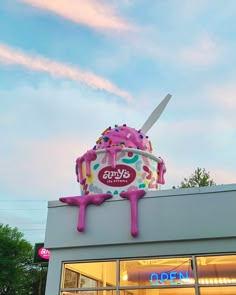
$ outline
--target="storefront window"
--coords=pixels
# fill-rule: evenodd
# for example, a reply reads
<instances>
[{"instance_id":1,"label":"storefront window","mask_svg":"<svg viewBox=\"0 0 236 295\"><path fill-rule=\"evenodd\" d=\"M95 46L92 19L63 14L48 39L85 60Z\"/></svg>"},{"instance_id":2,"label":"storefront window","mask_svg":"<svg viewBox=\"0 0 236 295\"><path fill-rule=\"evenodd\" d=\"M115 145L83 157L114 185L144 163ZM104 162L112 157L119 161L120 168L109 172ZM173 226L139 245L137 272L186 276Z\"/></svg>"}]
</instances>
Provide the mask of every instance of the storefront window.
<instances>
[{"instance_id":1,"label":"storefront window","mask_svg":"<svg viewBox=\"0 0 236 295\"><path fill-rule=\"evenodd\" d=\"M84 295L116 295L116 291L114 290L99 290L101 291L97 290L99 291L73 291L67 292L65 291L61 292L61 295L79 295L77 294Z\"/></svg>"},{"instance_id":2,"label":"storefront window","mask_svg":"<svg viewBox=\"0 0 236 295\"><path fill-rule=\"evenodd\" d=\"M218 256L204 256L198 257L194 256L184 257L154 258L145 258L125 260L120 259L111 261L107 261L68 263L63 264L60 295L72 295L76 294L87 295L196 295L236 295L236 255L220 255Z\"/></svg>"},{"instance_id":3,"label":"storefront window","mask_svg":"<svg viewBox=\"0 0 236 295\"><path fill-rule=\"evenodd\" d=\"M62 283L62 288L94 288L111 287L116 285L116 261L110 262L100 262L78 263L68 263L64 264L63 278Z\"/></svg>"},{"instance_id":4,"label":"storefront window","mask_svg":"<svg viewBox=\"0 0 236 295\"><path fill-rule=\"evenodd\" d=\"M208 287L200 288L201 295L235 295L236 293L236 286L232 286L230 287Z\"/></svg>"},{"instance_id":5,"label":"storefront window","mask_svg":"<svg viewBox=\"0 0 236 295\"><path fill-rule=\"evenodd\" d=\"M195 289L193 288L169 288L165 289L144 289L130 290L120 291L119 295L195 295Z\"/></svg>"},{"instance_id":6,"label":"storefront window","mask_svg":"<svg viewBox=\"0 0 236 295\"><path fill-rule=\"evenodd\" d=\"M198 282L199 284L208 285L221 284L219 285L236 283L236 255L230 255L226 256L214 256L198 257L197 260L198 278Z\"/></svg>"},{"instance_id":7,"label":"storefront window","mask_svg":"<svg viewBox=\"0 0 236 295\"><path fill-rule=\"evenodd\" d=\"M191 257L187 257L183 258L156 259L129 260L120 262L120 286L152 286L175 285L179 285L194 284L194 279L192 267Z\"/></svg>"}]
</instances>

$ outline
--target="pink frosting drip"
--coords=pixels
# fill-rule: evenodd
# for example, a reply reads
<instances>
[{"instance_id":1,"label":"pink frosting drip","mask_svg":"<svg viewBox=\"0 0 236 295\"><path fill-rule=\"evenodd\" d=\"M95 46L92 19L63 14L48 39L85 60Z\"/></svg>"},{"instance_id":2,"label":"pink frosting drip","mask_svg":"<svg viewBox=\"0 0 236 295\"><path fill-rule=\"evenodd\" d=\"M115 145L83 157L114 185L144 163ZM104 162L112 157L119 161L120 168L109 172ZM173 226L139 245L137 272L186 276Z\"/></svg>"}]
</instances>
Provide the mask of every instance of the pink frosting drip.
<instances>
[{"instance_id":1,"label":"pink frosting drip","mask_svg":"<svg viewBox=\"0 0 236 295\"><path fill-rule=\"evenodd\" d=\"M159 163L158 162L157 168L158 180L156 181L160 184L165 184L164 175L166 172L166 168L164 160L163 160L160 158L163 161Z\"/></svg>"},{"instance_id":2,"label":"pink frosting drip","mask_svg":"<svg viewBox=\"0 0 236 295\"><path fill-rule=\"evenodd\" d=\"M83 184L84 182L83 176L82 173L82 166L83 162L85 162L86 170L86 176L90 176L91 174L91 162L95 160L96 160L97 156L95 150L92 150L88 151L81 157L76 160L76 167L77 181L81 183L79 184Z\"/></svg>"},{"instance_id":3,"label":"pink frosting drip","mask_svg":"<svg viewBox=\"0 0 236 295\"><path fill-rule=\"evenodd\" d=\"M96 160L97 156L96 154L96 150L91 150L89 151L88 151L81 157L76 160L76 168L77 180L79 183L83 185L85 183L85 179L82 174L82 165L84 161L85 163L86 172L86 176L91 176L91 163L92 161ZM121 151L123 147L117 146L113 146L115 147L109 147L105 148L110 158L110 163L113 168L117 167L116 166L116 157L117 153ZM156 171L158 175L157 183L161 184L165 184L164 174L166 173L166 169L164 160L160 158L161 162L158 163L157 167L157 171ZM142 157L144 161L148 166L148 162L146 158L147 157Z\"/></svg>"},{"instance_id":4,"label":"pink frosting drip","mask_svg":"<svg viewBox=\"0 0 236 295\"><path fill-rule=\"evenodd\" d=\"M91 150L89 151L88 151L81 157L76 160L76 168L77 180L80 184L84 184L84 180L85 181L82 174L82 166L83 162L85 162L86 172L86 176L90 176L91 174L91 162L97 159L96 151L95 150ZM112 167L115 168L116 166L116 154L123 149L121 147L116 146L114 147L105 148L108 153L110 157L110 162Z\"/></svg>"},{"instance_id":5,"label":"pink frosting drip","mask_svg":"<svg viewBox=\"0 0 236 295\"><path fill-rule=\"evenodd\" d=\"M99 205L105 201L107 199L111 198L112 196L112 194L97 194L95 195L89 195L70 197L60 198L59 200L62 202L64 202L70 205L78 206L80 208L79 210L79 214L77 228L78 231L83 232L85 229L86 209L89 204L92 204Z\"/></svg>"},{"instance_id":6,"label":"pink frosting drip","mask_svg":"<svg viewBox=\"0 0 236 295\"><path fill-rule=\"evenodd\" d=\"M120 147L109 147L111 148L106 148L106 150L110 155L110 160L112 168L115 168L116 166L116 156L117 152L121 151L122 148Z\"/></svg>"},{"instance_id":7,"label":"pink frosting drip","mask_svg":"<svg viewBox=\"0 0 236 295\"><path fill-rule=\"evenodd\" d=\"M120 195L121 197L129 199L130 203L131 213L131 234L134 238L135 237L138 235L138 215L137 204L139 199L145 195L145 190L133 190L131 191L121 192Z\"/></svg>"},{"instance_id":8,"label":"pink frosting drip","mask_svg":"<svg viewBox=\"0 0 236 295\"><path fill-rule=\"evenodd\" d=\"M79 214L78 219L77 230L80 232L84 232L85 229L86 211L87 206L90 204L100 205L101 204L106 200L112 197L112 194L97 194L93 195L89 195L69 197L63 197L59 199L60 201L68 204L69 205L75 206L79 207ZM130 190L132 191L121 192L120 195L122 198L126 198L130 201L131 217L131 234L134 238L138 236L138 200L144 196L146 192L144 191L146 190Z\"/></svg>"}]
</instances>

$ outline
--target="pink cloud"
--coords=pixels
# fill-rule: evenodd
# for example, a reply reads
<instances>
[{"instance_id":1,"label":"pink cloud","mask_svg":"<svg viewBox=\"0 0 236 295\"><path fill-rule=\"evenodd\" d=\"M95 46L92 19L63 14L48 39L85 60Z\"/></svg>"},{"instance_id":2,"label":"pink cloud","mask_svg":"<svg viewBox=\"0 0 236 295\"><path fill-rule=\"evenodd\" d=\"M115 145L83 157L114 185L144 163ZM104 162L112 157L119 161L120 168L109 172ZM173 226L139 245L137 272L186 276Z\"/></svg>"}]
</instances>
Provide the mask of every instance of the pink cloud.
<instances>
[{"instance_id":1,"label":"pink cloud","mask_svg":"<svg viewBox=\"0 0 236 295\"><path fill-rule=\"evenodd\" d=\"M130 101L130 96L127 92L120 89L108 80L94 74L90 72L86 72L81 70L77 67L73 67L66 64L63 64L53 60L45 58L45 57L38 55L31 56L17 49L11 47L7 45L0 43L0 62L10 65L19 65L27 69L41 72L45 72L55 77L64 78L80 82L86 85L95 89L107 91L108 92L124 98L128 101Z\"/></svg>"},{"instance_id":2,"label":"pink cloud","mask_svg":"<svg viewBox=\"0 0 236 295\"><path fill-rule=\"evenodd\" d=\"M1 165L6 168L0 172L3 187L14 195L18 194L23 195L25 199L32 197L32 193L40 188L40 193L43 197L45 199L49 197L55 199L68 193L69 194L80 192L79 185L76 181L75 168L75 160L81 154L77 152L78 148L85 152L88 147L89 146L72 138L67 138L67 141L63 141L59 138L55 138L51 140L29 140L26 138L17 138L16 140L17 144L13 144L12 150L13 152L10 157L6 156L1 158Z\"/></svg>"},{"instance_id":3,"label":"pink cloud","mask_svg":"<svg viewBox=\"0 0 236 295\"><path fill-rule=\"evenodd\" d=\"M209 87L210 88L206 90L207 95L210 97L211 97L212 102L217 103L222 107L230 109L235 113L236 103L236 82L231 82L221 85L217 85Z\"/></svg>"},{"instance_id":4,"label":"pink cloud","mask_svg":"<svg viewBox=\"0 0 236 295\"><path fill-rule=\"evenodd\" d=\"M202 66L214 64L219 59L220 55L220 50L216 43L211 39L207 36L205 36L194 46L190 47L181 49L179 53L181 59L190 64L195 65Z\"/></svg>"},{"instance_id":5,"label":"pink cloud","mask_svg":"<svg viewBox=\"0 0 236 295\"><path fill-rule=\"evenodd\" d=\"M236 175L235 171L232 171L226 167L225 168L225 169L216 168L212 169L211 174L212 178L216 183L220 185L223 184L231 184L236 183Z\"/></svg>"},{"instance_id":6,"label":"pink cloud","mask_svg":"<svg viewBox=\"0 0 236 295\"><path fill-rule=\"evenodd\" d=\"M112 31L126 31L135 30L135 27L128 23L124 20L116 15L115 11L111 5L106 5L100 1L92 0L54 0L20 0L25 3L33 6L37 8L47 10L71 21L91 27L99 30Z\"/></svg>"}]
</instances>

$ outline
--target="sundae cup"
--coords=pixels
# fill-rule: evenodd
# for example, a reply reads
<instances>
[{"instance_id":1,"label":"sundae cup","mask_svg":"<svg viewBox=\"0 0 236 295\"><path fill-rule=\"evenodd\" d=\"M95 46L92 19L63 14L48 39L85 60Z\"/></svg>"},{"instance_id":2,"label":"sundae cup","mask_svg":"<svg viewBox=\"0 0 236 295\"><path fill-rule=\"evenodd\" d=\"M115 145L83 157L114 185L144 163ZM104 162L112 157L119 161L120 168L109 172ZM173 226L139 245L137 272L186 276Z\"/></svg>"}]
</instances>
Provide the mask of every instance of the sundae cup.
<instances>
[{"instance_id":1,"label":"sundae cup","mask_svg":"<svg viewBox=\"0 0 236 295\"><path fill-rule=\"evenodd\" d=\"M156 190L159 184L164 184L164 178L165 168L164 161L159 157L152 155L152 145L148 138L142 131L123 125L119 126L117 125L113 128L109 127L103 132L101 137L96 141L96 145L90 150L76 160L76 168L77 180L80 184L81 188L81 193L85 195L89 194L110 193L117 196L120 192L139 189L150 190Z\"/></svg>"},{"instance_id":2,"label":"sundae cup","mask_svg":"<svg viewBox=\"0 0 236 295\"><path fill-rule=\"evenodd\" d=\"M143 125L140 130L130 127L125 124L119 126L109 127L102 132L94 147L76 160L76 170L77 180L80 184L81 192L82 195L98 194L111 194L115 196L123 192L142 189L146 191L158 189L158 184L164 184L164 174L166 171L165 164L162 158L153 155L151 142L146 134L157 120L160 116L172 96L168 94L160 104L155 109Z\"/></svg>"}]
</instances>

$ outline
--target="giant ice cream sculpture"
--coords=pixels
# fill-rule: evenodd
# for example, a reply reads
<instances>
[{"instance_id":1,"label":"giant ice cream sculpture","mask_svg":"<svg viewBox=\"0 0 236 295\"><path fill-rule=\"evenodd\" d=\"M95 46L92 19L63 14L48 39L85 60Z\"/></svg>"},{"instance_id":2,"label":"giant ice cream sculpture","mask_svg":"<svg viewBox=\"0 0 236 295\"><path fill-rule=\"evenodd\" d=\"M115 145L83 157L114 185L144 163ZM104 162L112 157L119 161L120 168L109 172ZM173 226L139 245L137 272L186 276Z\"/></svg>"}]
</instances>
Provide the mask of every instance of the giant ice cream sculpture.
<instances>
[{"instance_id":1,"label":"giant ice cream sculpture","mask_svg":"<svg viewBox=\"0 0 236 295\"><path fill-rule=\"evenodd\" d=\"M82 232L85 228L85 215L87 205L92 204L99 205L107 199L112 197L117 198L123 197L130 200L131 208L131 236L138 236L137 215L137 201L149 190L156 190L159 184L164 184L164 174L166 171L165 164L162 158L152 155L152 146L146 134L160 116L172 96L168 94L153 112L145 123L139 130L129 127L125 124L120 126L116 125L114 128L110 127L103 131L100 138L96 141L96 145L90 150L76 160L76 170L77 180L80 184L82 196L60 198L61 202L65 202L71 205L75 205L80 207L79 217L77 229Z\"/></svg>"}]
</instances>

